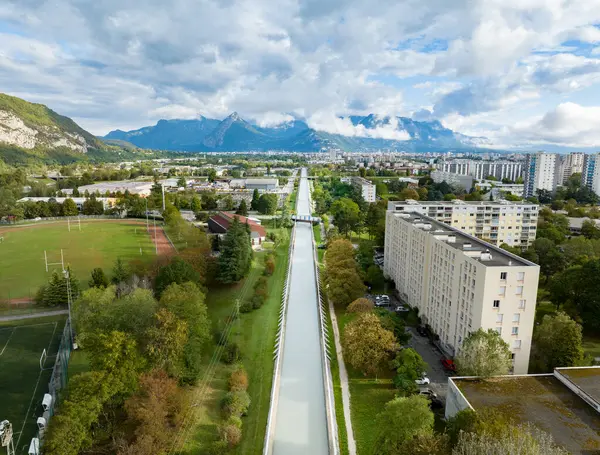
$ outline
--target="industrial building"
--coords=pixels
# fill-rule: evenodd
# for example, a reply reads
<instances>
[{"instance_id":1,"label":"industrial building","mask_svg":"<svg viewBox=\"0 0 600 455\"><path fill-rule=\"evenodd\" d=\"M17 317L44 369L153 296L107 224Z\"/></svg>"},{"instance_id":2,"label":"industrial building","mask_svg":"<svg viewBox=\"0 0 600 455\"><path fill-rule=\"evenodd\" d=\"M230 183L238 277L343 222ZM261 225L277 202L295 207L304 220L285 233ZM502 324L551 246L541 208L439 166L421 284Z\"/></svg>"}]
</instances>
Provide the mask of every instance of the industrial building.
<instances>
[{"instance_id":1,"label":"industrial building","mask_svg":"<svg viewBox=\"0 0 600 455\"><path fill-rule=\"evenodd\" d=\"M528 202L490 201L463 201L458 199L451 201L416 201L411 199L404 201L388 201L388 211L399 212L412 212L427 216L474 236L496 245L506 244L519 247L529 247L536 237L539 206Z\"/></svg>"},{"instance_id":2,"label":"industrial building","mask_svg":"<svg viewBox=\"0 0 600 455\"><path fill-rule=\"evenodd\" d=\"M528 369L539 278L539 266L428 217L415 213L389 210L386 216L386 227L384 265L384 274L394 281L401 301L418 310L424 324L428 324L439 337L439 347L450 356L456 355L459 351L463 341L470 333L480 328L496 330L510 346L513 358L513 372L519 374L527 373Z\"/></svg>"},{"instance_id":3,"label":"industrial building","mask_svg":"<svg viewBox=\"0 0 600 455\"><path fill-rule=\"evenodd\" d=\"M124 194L126 191L132 194L136 194L142 197L146 197L150 195L153 182L143 181L111 181L109 182L102 182L89 185L85 185L78 188L79 193L83 195L86 191L90 194L96 194L103 195L107 193L112 194L120 192Z\"/></svg>"}]
</instances>

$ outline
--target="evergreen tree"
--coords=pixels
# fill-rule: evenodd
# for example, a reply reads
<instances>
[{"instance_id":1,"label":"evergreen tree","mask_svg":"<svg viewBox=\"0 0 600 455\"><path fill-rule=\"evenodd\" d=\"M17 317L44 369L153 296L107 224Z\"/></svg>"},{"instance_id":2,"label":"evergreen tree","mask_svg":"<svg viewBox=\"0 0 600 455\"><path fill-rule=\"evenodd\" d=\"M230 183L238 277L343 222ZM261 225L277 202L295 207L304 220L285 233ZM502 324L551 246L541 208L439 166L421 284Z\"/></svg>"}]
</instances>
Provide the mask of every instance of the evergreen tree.
<instances>
[{"instance_id":1,"label":"evergreen tree","mask_svg":"<svg viewBox=\"0 0 600 455\"><path fill-rule=\"evenodd\" d=\"M91 278L88 283L89 287L106 288L109 284L108 278L106 276L102 268L95 268L91 273Z\"/></svg>"},{"instance_id":2,"label":"evergreen tree","mask_svg":"<svg viewBox=\"0 0 600 455\"><path fill-rule=\"evenodd\" d=\"M259 205L260 195L258 189L254 189L251 204L251 209L253 210L257 210L259 209Z\"/></svg>"},{"instance_id":3,"label":"evergreen tree","mask_svg":"<svg viewBox=\"0 0 600 455\"><path fill-rule=\"evenodd\" d=\"M67 198L64 202L62 206L62 210L63 216L76 216L80 213L79 212L75 203L72 198Z\"/></svg>"},{"instance_id":4,"label":"evergreen tree","mask_svg":"<svg viewBox=\"0 0 600 455\"><path fill-rule=\"evenodd\" d=\"M278 203L278 199L277 195L271 193L267 193L260 196L257 210L262 214L273 215L276 211Z\"/></svg>"},{"instance_id":5,"label":"evergreen tree","mask_svg":"<svg viewBox=\"0 0 600 455\"><path fill-rule=\"evenodd\" d=\"M280 219L280 224L279 222L280 227L288 228L292 226L293 224L289 212L288 207L286 203L284 203L282 207L282 209Z\"/></svg>"},{"instance_id":6,"label":"evergreen tree","mask_svg":"<svg viewBox=\"0 0 600 455\"><path fill-rule=\"evenodd\" d=\"M247 217L248 215L248 211L247 204L245 200L246 199L242 199L236 212L236 214Z\"/></svg>"},{"instance_id":7,"label":"evergreen tree","mask_svg":"<svg viewBox=\"0 0 600 455\"><path fill-rule=\"evenodd\" d=\"M112 277L111 282L118 285L120 283L127 280L130 275L130 273L123 261L118 257L112 271Z\"/></svg>"},{"instance_id":8,"label":"evergreen tree","mask_svg":"<svg viewBox=\"0 0 600 455\"><path fill-rule=\"evenodd\" d=\"M221 246L221 254L219 258L219 278L222 283L232 283L237 282L243 278L250 270L252 258L252 251L250 239L250 230L248 225L241 224L236 216L226 234Z\"/></svg>"},{"instance_id":9,"label":"evergreen tree","mask_svg":"<svg viewBox=\"0 0 600 455\"><path fill-rule=\"evenodd\" d=\"M68 301L66 285L66 281L61 272L55 270L52 275L45 289L43 300L44 305L51 307L54 307L67 304Z\"/></svg>"}]
</instances>

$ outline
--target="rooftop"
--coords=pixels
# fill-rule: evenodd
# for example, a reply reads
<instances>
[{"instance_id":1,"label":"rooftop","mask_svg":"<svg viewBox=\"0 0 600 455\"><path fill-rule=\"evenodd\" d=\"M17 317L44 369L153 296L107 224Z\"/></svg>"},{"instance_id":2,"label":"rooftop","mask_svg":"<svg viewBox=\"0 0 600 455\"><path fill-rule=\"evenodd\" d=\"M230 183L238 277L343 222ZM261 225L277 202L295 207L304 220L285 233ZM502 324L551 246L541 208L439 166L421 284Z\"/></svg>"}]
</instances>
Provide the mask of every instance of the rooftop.
<instances>
[{"instance_id":1,"label":"rooftop","mask_svg":"<svg viewBox=\"0 0 600 455\"><path fill-rule=\"evenodd\" d=\"M507 376L483 380L471 378L450 378L474 409L490 408L520 422L530 422L553 435L555 441L575 455L588 455L600 452L600 414L563 384L552 374L547 375Z\"/></svg>"},{"instance_id":2,"label":"rooftop","mask_svg":"<svg viewBox=\"0 0 600 455\"><path fill-rule=\"evenodd\" d=\"M583 392L596 401L596 403L600 404L600 367L595 368L585 367L574 367L572 368L557 368L556 372L561 375Z\"/></svg>"},{"instance_id":3,"label":"rooftop","mask_svg":"<svg viewBox=\"0 0 600 455\"><path fill-rule=\"evenodd\" d=\"M402 219L408 223L427 232L438 240L443 241L454 248L475 259L487 266L492 267L521 266L537 266L537 265L482 240L467 234L444 223L435 220L426 216L412 212L392 212L392 216Z\"/></svg>"},{"instance_id":4,"label":"rooftop","mask_svg":"<svg viewBox=\"0 0 600 455\"><path fill-rule=\"evenodd\" d=\"M396 205L407 206L405 205L424 206L446 206L450 207L461 206L495 206L499 207L514 206L523 206L527 207L538 208L539 205L524 201L515 201L517 202L503 200L497 201L465 201L458 199L450 201L419 201L411 199L408 199L404 201L388 201L388 210L395 210Z\"/></svg>"}]
</instances>

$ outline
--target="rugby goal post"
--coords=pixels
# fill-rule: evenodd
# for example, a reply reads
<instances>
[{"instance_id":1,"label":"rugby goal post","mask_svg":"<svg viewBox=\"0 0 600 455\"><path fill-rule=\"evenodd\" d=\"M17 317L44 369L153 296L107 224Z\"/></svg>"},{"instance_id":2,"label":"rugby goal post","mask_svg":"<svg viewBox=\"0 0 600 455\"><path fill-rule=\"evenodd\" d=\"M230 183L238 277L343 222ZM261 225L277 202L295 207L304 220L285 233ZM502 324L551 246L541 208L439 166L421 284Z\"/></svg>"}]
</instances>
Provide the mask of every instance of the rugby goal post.
<instances>
[{"instance_id":1,"label":"rugby goal post","mask_svg":"<svg viewBox=\"0 0 600 455\"><path fill-rule=\"evenodd\" d=\"M39 360L40 366L40 370L44 370L44 364L46 360L47 356L47 353L45 348L44 348L40 357L40 362Z\"/></svg>"}]
</instances>

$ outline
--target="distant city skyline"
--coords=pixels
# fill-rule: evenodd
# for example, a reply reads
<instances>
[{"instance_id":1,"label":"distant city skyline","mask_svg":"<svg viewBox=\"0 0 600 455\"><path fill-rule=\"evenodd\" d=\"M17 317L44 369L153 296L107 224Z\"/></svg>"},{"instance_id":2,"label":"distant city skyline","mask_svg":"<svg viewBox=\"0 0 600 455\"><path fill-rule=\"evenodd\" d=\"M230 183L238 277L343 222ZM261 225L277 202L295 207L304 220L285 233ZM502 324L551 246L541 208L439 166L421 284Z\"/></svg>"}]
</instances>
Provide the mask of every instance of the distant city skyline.
<instances>
[{"instance_id":1,"label":"distant city skyline","mask_svg":"<svg viewBox=\"0 0 600 455\"><path fill-rule=\"evenodd\" d=\"M419 120L439 119L444 126L462 134L488 138L495 148L549 149L553 147L592 148L600 144L600 0L572 3L542 0L489 2L483 0L447 2L437 0L393 2L286 0L274 4L261 0L233 0L226 2L111 0L103 2L60 0L55 2L6 0L0 7L0 82L3 92L45 105L72 118L93 134L101 135L118 128L128 130L154 124L159 119L194 118L200 115L221 119L236 110L243 117L269 127L298 116L317 130L354 135L356 127L338 117L356 114L400 115Z\"/></svg>"}]
</instances>

